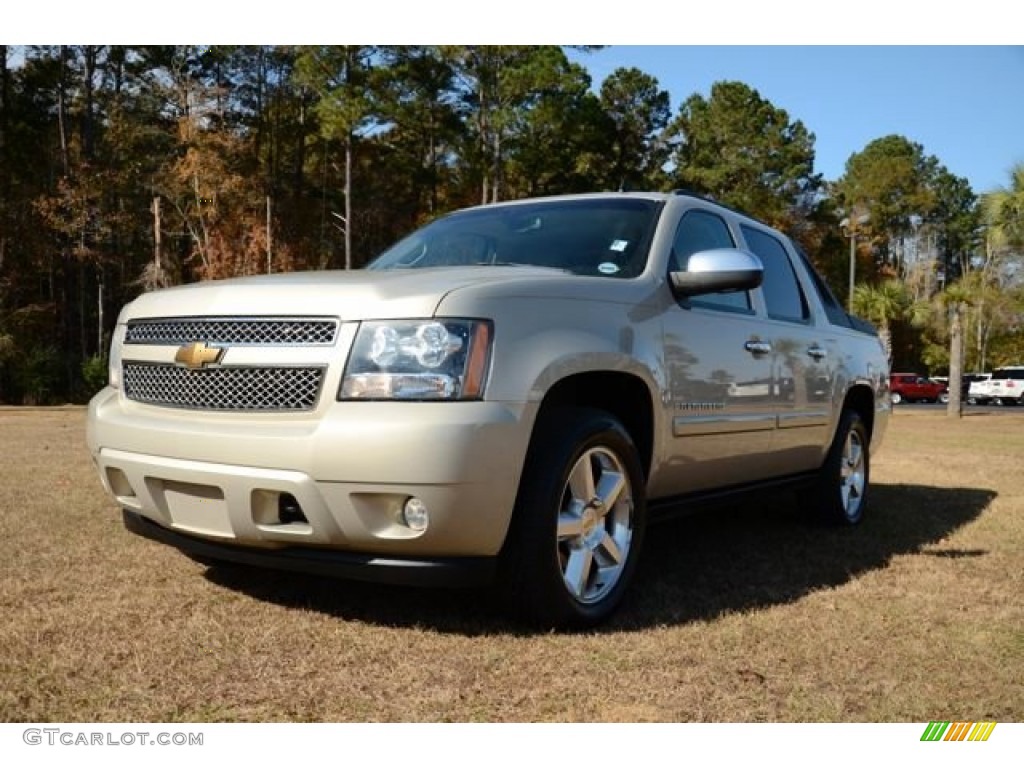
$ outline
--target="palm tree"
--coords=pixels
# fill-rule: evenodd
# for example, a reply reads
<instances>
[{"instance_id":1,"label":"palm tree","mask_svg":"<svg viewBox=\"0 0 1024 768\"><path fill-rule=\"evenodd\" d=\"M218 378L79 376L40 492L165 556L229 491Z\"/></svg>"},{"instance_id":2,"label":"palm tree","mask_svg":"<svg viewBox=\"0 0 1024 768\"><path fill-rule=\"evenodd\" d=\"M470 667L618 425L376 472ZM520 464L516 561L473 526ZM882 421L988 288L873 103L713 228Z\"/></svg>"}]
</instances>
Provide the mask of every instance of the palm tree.
<instances>
[{"instance_id":1,"label":"palm tree","mask_svg":"<svg viewBox=\"0 0 1024 768\"><path fill-rule=\"evenodd\" d=\"M964 344L964 316L968 307L976 298L970 285L958 282L950 285L937 297L938 306L949 314L950 322L949 375L949 398L947 404L947 415L958 417L962 416L962 404L966 393L962 391Z\"/></svg>"},{"instance_id":2,"label":"palm tree","mask_svg":"<svg viewBox=\"0 0 1024 768\"><path fill-rule=\"evenodd\" d=\"M982 206L985 220L994 246L1014 249L1024 247L1024 162L1015 165L1011 170L1011 184L1009 188L999 188L984 195L982 199Z\"/></svg>"},{"instance_id":3,"label":"palm tree","mask_svg":"<svg viewBox=\"0 0 1024 768\"><path fill-rule=\"evenodd\" d=\"M1009 284L1017 281L1021 274L1021 258L1024 254L1024 163L1018 163L1010 170L1011 186L998 188L983 195L981 199L981 208L986 229L984 250L974 283L962 281L973 295L976 319L975 343L979 370L986 368L988 339L993 327L1000 324L999 317L1011 316L1016 324L1020 309L1014 300Z\"/></svg>"},{"instance_id":4,"label":"palm tree","mask_svg":"<svg viewBox=\"0 0 1024 768\"><path fill-rule=\"evenodd\" d=\"M1015 315L1015 300L1011 291L1005 290L1000 284L990 261L986 260L981 266L966 273L955 283L949 286L946 291L955 287L964 294L968 313L964 318L964 340L969 351L965 363L969 363L972 370L987 371L989 339Z\"/></svg>"},{"instance_id":5,"label":"palm tree","mask_svg":"<svg viewBox=\"0 0 1024 768\"><path fill-rule=\"evenodd\" d=\"M860 284L855 287L853 295L853 313L873 323L878 329L879 335L890 363L892 359L891 322L900 319L909 319L911 314L916 314L917 310L911 311L914 305L903 283L895 279L889 279L878 285Z\"/></svg>"}]
</instances>

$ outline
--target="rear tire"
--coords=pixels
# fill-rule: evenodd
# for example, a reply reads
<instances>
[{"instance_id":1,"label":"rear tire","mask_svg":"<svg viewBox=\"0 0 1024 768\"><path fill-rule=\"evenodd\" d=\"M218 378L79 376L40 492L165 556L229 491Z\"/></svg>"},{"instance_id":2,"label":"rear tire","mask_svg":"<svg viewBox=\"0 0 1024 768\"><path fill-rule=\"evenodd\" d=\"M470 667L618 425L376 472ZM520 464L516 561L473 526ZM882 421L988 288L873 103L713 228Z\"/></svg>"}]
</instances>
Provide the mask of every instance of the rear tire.
<instances>
[{"instance_id":1,"label":"rear tire","mask_svg":"<svg viewBox=\"0 0 1024 768\"><path fill-rule=\"evenodd\" d=\"M843 411L837 430L810 497L811 512L818 521L835 526L853 526L861 522L866 505L870 472L869 447L869 436L862 420L857 412L849 409Z\"/></svg>"},{"instance_id":2,"label":"rear tire","mask_svg":"<svg viewBox=\"0 0 1024 768\"><path fill-rule=\"evenodd\" d=\"M632 581L645 531L644 476L636 448L619 420L604 411L579 408L559 408L543 415L531 442L500 567L498 586L510 608L522 618L547 628L573 629L593 626L607 619L615 611Z\"/></svg>"}]
</instances>

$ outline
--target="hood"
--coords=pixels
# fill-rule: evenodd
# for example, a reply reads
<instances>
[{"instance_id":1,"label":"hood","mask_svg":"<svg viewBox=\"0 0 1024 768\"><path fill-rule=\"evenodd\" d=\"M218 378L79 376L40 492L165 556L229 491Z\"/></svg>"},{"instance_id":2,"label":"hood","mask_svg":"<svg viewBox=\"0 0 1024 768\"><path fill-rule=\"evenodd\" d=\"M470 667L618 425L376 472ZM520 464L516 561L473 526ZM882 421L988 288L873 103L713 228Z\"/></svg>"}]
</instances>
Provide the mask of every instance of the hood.
<instances>
[{"instance_id":1,"label":"hood","mask_svg":"<svg viewBox=\"0 0 1024 768\"><path fill-rule=\"evenodd\" d=\"M142 295L125 308L121 321L144 317L213 316L337 316L343 321L372 319L432 317L441 301L450 292L469 286L508 281L515 278L561 275L562 271L532 267L456 267L407 270L372 271L364 270L287 273L198 283L166 289Z\"/></svg>"}]
</instances>

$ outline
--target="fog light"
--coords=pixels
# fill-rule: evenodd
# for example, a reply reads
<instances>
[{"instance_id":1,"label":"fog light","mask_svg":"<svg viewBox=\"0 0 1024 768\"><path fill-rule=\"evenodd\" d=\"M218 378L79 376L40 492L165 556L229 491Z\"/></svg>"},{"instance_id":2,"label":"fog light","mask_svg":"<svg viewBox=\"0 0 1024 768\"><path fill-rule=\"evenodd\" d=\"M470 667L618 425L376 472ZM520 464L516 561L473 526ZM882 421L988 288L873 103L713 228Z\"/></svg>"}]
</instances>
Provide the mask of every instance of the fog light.
<instances>
[{"instance_id":1,"label":"fog light","mask_svg":"<svg viewBox=\"0 0 1024 768\"><path fill-rule=\"evenodd\" d=\"M419 498L411 497L405 503L403 509L403 518L406 525L411 529L418 532L425 531L429 524L429 513L425 504Z\"/></svg>"}]
</instances>

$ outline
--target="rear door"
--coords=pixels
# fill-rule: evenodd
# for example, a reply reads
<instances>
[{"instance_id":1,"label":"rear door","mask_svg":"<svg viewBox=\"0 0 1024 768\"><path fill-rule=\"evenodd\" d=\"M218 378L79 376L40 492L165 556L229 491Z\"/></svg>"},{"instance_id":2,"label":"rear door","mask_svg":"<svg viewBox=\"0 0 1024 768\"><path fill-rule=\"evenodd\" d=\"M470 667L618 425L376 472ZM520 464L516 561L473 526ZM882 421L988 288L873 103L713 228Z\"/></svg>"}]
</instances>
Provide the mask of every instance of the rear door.
<instances>
[{"instance_id":1,"label":"rear door","mask_svg":"<svg viewBox=\"0 0 1024 768\"><path fill-rule=\"evenodd\" d=\"M770 347L767 357L771 387L771 404L777 418L778 429L774 436L771 470L773 475L783 475L818 468L823 458L823 446L829 445L832 404L839 358L839 343L835 330L822 313L821 302L808 300L808 295L815 297L813 281L805 286L798 275L804 269L798 258L774 231L744 222L740 227L746 247L760 258L764 266L764 279L760 292L764 305L765 318L760 324L761 334Z\"/></svg>"}]
</instances>

